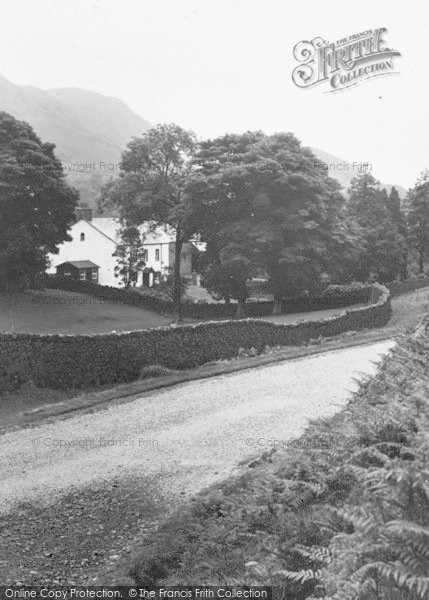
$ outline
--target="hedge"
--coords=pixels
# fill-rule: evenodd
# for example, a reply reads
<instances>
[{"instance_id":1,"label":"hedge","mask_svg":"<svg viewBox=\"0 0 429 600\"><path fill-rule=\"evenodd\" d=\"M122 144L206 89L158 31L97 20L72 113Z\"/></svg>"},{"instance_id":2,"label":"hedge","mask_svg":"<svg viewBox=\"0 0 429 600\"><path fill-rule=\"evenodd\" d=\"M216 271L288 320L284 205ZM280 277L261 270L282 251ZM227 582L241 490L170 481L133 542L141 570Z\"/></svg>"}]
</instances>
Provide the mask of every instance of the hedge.
<instances>
[{"instance_id":1,"label":"hedge","mask_svg":"<svg viewBox=\"0 0 429 600\"><path fill-rule=\"evenodd\" d=\"M174 313L174 306L171 301L158 296L152 292L132 288L127 290L108 286L104 286L90 282L52 276L48 276L41 281L45 287L93 295L106 301L119 302L167 315ZM359 303L371 303L372 285L355 284L346 286L330 286L319 296L311 296L291 297L283 299L281 309L283 314L323 310L330 308L340 308ZM237 304L213 303L183 303L182 309L183 317L202 320L234 317L237 310ZM265 316L272 314L273 301L254 301L245 303L246 316L251 317Z\"/></svg>"},{"instance_id":2,"label":"hedge","mask_svg":"<svg viewBox=\"0 0 429 600\"><path fill-rule=\"evenodd\" d=\"M389 290L392 296L396 296L406 292L410 291L424 287L429 286L429 277L420 277L418 278L405 280L403 281L395 281L388 283L384 284Z\"/></svg>"},{"instance_id":3,"label":"hedge","mask_svg":"<svg viewBox=\"0 0 429 600\"><path fill-rule=\"evenodd\" d=\"M131 332L87 335L45 335L0 333L0 390L13 389L28 381L33 382L36 386L60 389L74 389L132 381L138 378L141 368L148 365L157 364L176 369L191 368L209 361L234 357L241 347L246 348L255 347L259 352L266 346L297 345L319 337L335 336L345 331L384 326L391 316L390 295L388 289L375 283L372 287L374 304L348 310L329 319L288 324L280 324L263 320L249 319L200 323L195 325L171 326Z\"/></svg>"},{"instance_id":4,"label":"hedge","mask_svg":"<svg viewBox=\"0 0 429 600\"><path fill-rule=\"evenodd\" d=\"M173 310L171 301L166 300L152 293L148 293L144 292L140 293L134 289L126 289L100 285L89 281L84 281L54 276L46 276L40 280L40 285L44 287L92 295L98 298L102 298L107 303L110 301L139 307L159 313L169 313Z\"/></svg>"}]
</instances>

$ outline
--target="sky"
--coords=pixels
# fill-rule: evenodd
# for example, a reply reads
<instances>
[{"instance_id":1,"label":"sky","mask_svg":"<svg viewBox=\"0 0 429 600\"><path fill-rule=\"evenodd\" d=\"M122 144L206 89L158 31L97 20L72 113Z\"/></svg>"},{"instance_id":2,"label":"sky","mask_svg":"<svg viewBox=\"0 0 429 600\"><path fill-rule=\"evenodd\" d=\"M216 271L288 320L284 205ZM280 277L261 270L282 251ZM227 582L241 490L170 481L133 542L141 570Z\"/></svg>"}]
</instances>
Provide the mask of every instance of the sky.
<instances>
[{"instance_id":1,"label":"sky","mask_svg":"<svg viewBox=\"0 0 429 600\"><path fill-rule=\"evenodd\" d=\"M429 168L429 3L425 0L376 0L301 0L297 2L278 0L77 0L70 2L54 0L0 0L0 74L18 84L44 88L77 87L120 98L135 112L152 123L175 122L204 138L249 130L262 130L269 134L280 131L292 131L304 144L317 147L352 162L368 162L376 176L384 182L411 187L423 169ZM328 94L329 84L320 84L304 89L293 84L291 73L298 64L292 54L296 43L318 37L331 41L379 27L386 27L385 44L402 54L393 61L398 74L373 78L345 90Z\"/></svg>"}]
</instances>

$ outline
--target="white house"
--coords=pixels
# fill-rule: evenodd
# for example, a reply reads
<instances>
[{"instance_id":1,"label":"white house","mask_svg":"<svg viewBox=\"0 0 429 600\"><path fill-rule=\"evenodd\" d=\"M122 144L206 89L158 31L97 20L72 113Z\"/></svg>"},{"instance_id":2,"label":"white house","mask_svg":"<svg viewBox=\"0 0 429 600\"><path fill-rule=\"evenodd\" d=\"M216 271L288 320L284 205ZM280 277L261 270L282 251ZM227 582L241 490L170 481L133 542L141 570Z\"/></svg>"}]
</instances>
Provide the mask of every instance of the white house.
<instances>
[{"instance_id":1,"label":"white house","mask_svg":"<svg viewBox=\"0 0 429 600\"><path fill-rule=\"evenodd\" d=\"M51 274L60 273L65 276L95 281L102 285L118 287L122 285L120 277L115 277L115 268L117 264L117 258L113 255L121 241L120 236L121 224L119 218L105 217L92 218L92 211L88 209L78 209L78 220L71 227L68 232L72 240L60 244L58 254L49 254L50 266L46 271ZM153 232L148 225L143 225L139 228L143 238L143 246L145 253L145 269L139 273L137 285L153 285L155 279L164 276L174 265L175 251L174 232L159 227ZM183 246L181 261L181 273L186 276L192 274L192 244L188 243Z\"/></svg>"}]
</instances>

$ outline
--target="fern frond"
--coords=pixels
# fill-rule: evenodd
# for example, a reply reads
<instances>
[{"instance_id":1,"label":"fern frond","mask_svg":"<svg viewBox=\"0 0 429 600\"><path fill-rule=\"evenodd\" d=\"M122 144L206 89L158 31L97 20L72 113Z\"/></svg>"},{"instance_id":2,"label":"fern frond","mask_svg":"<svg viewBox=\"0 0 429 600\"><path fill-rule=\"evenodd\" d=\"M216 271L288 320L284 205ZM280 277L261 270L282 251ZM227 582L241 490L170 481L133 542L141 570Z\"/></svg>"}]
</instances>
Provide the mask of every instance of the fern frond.
<instances>
[{"instance_id":1,"label":"fern frond","mask_svg":"<svg viewBox=\"0 0 429 600\"><path fill-rule=\"evenodd\" d=\"M282 570L276 571L274 574L294 583L304 584L309 581L315 580L319 581L322 575L322 570L315 570L309 569L307 570L296 571Z\"/></svg>"},{"instance_id":2,"label":"fern frond","mask_svg":"<svg viewBox=\"0 0 429 600\"><path fill-rule=\"evenodd\" d=\"M384 529L389 533L403 537L415 539L415 536L429 540L429 527L425 527L416 523L408 521L402 520L393 520L388 522L384 525Z\"/></svg>"},{"instance_id":3,"label":"fern frond","mask_svg":"<svg viewBox=\"0 0 429 600\"><path fill-rule=\"evenodd\" d=\"M319 562L325 565L329 564L331 562L332 558L329 548L321 546L313 546L309 547L300 545L294 547L295 551L305 558L307 558L314 562Z\"/></svg>"}]
</instances>

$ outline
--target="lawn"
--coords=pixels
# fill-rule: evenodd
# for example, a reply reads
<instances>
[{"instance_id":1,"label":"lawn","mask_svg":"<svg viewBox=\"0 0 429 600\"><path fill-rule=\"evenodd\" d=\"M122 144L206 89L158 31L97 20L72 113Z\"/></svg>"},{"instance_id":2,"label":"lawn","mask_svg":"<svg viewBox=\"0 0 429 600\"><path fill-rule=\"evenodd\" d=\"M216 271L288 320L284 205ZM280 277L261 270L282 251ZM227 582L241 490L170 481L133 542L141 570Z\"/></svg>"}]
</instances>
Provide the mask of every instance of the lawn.
<instances>
[{"instance_id":1,"label":"lawn","mask_svg":"<svg viewBox=\"0 0 429 600\"><path fill-rule=\"evenodd\" d=\"M126 331L156 327L169 324L172 320L142 308L111 302L85 294L50 289L42 291L28 291L21 293L0 293L0 332L56 333L77 334L104 333L114 331Z\"/></svg>"}]
</instances>

